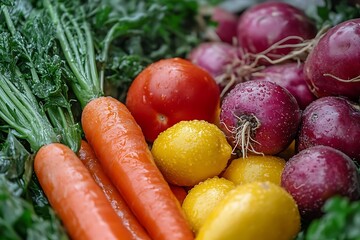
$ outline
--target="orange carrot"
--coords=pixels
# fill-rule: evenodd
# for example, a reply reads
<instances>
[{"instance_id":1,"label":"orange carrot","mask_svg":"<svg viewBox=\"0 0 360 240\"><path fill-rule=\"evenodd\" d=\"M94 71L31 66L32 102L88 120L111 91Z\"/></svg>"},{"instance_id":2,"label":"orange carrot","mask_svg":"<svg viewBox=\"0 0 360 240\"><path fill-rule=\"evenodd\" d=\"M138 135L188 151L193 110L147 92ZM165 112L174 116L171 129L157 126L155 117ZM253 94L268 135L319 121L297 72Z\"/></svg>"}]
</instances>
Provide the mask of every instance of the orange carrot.
<instances>
[{"instance_id":1,"label":"orange carrot","mask_svg":"<svg viewBox=\"0 0 360 240\"><path fill-rule=\"evenodd\" d=\"M123 224L133 236L133 239L150 239L150 238L142 226L141 226L136 218L127 205L125 201L111 182L104 172L91 147L86 141L82 140L80 149L78 155L80 159L88 170L97 184L98 184L111 204L115 211L121 219Z\"/></svg>"},{"instance_id":2,"label":"orange carrot","mask_svg":"<svg viewBox=\"0 0 360 240\"><path fill-rule=\"evenodd\" d=\"M177 239L185 240L194 238L193 234L185 218L180 205L161 173L155 164L143 134L140 128L124 104L117 100L111 97L99 97L89 102L83 110L82 117L82 125L86 138L93 149L104 170L130 207L139 221L145 228L153 239L159 240L166 239L176 240Z\"/></svg>"},{"instance_id":3,"label":"orange carrot","mask_svg":"<svg viewBox=\"0 0 360 240\"><path fill-rule=\"evenodd\" d=\"M76 155L71 149L64 145L59 143L51 143L40 148L35 157L34 164L34 169L40 183L51 205L59 216L62 221L72 240L87 240L112 239L116 240L121 239L132 239L132 235L121 223L120 219L108 201L100 188L92 178L89 172Z\"/></svg>"},{"instance_id":4,"label":"orange carrot","mask_svg":"<svg viewBox=\"0 0 360 240\"><path fill-rule=\"evenodd\" d=\"M182 204L187 195L187 191L182 187L181 186L173 185L170 184L170 187L172 191L178 200L180 204Z\"/></svg>"}]
</instances>

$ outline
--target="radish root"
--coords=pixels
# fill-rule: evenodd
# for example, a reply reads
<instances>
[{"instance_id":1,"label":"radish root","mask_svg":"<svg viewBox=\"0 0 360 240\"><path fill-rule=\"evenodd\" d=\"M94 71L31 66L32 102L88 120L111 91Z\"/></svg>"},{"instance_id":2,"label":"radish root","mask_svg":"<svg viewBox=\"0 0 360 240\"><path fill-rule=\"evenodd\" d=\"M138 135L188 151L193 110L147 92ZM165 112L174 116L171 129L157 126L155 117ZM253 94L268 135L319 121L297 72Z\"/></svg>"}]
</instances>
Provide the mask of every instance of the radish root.
<instances>
[{"instance_id":1,"label":"radish root","mask_svg":"<svg viewBox=\"0 0 360 240\"><path fill-rule=\"evenodd\" d=\"M351 82L355 83L356 82L360 82L360 75L350 79L343 79L338 77L331 74L323 74L324 77L331 77L341 82L351 83Z\"/></svg>"},{"instance_id":2,"label":"radish root","mask_svg":"<svg viewBox=\"0 0 360 240\"><path fill-rule=\"evenodd\" d=\"M300 61L306 58L308 54L317 43L326 33L330 26L327 25L318 31L317 35L312 39L308 40L304 40L303 38L296 36L289 36L275 43L264 51L258 54L254 54L255 58L254 61L258 63L260 59L264 59L273 65L283 63L289 60L293 60ZM288 54L284 56L274 55L270 55L269 52L279 49L283 48L290 48L294 49ZM297 40L300 42L296 44L283 44L290 40ZM270 59L269 55L276 59Z\"/></svg>"},{"instance_id":3,"label":"radish root","mask_svg":"<svg viewBox=\"0 0 360 240\"><path fill-rule=\"evenodd\" d=\"M223 97L231 87L237 83L250 80L253 74L260 71L266 67L266 66L260 63L264 60L272 65L274 65L287 62L287 61L294 60L298 62L302 62L317 43L326 33L330 26L326 26L319 30L317 34L313 39L305 40L298 36L289 36L275 43L262 52L255 54L249 53L240 47L240 56L231 61L225 68L225 72L215 79L218 84L224 86L220 96ZM283 55L271 54L273 50L288 48L294 49L290 53L284 56ZM295 40L300 43L288 44L285 43L291 40ZM354 81L358 81L360 76L354 79Z\"/></svg>"},{"instance_id":4,"label":"radish root","mask_svg":"<svg viewBox=\"0 0 360 240\"><path fill-rule=\"evenodd\" d=\"M247 155L248 151L249 151L256 154L260 154L262 155L264 154L255 150L253 145L254 143L259 144L261 144L252 137L254 131L261 125L258 119L253 114L249 115L247 115L237 116L235 113L234 115L238 121L237 126L230 129L229 129L225 123L222 123L225 127L228 132L234 137L233 144L233 149L232 154L234 154L237 149L241 149L242 157L245 158L249 155Z\"/></svg>"}]
</instances>

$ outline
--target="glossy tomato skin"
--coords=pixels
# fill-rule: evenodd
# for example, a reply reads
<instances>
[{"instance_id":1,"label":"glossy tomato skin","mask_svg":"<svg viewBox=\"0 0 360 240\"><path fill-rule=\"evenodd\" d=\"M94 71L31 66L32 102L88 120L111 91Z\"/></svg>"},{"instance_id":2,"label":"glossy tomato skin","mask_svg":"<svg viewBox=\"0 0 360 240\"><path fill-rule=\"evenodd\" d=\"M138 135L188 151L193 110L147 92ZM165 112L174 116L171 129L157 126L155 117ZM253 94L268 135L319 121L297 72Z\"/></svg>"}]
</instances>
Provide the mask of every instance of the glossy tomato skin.
<instances>
[{"instance_id":1,"label":"glossy tomato skin","mask_svg":"<svg viewBox=\"0 0 360 240\"><path fill-rule=\"evenodd\" d=\"M217 111L219 107L220 97L220 91L218 86L212 76L204 70L187 60L180 58L168 58L151 64L140 73L133 81L128 91L126 101L126 105L141 128L148 142L153 142L159 133L178 122L182 120L194 120L192 119L205 120L211 122L215 121Z\"/></svg>"}]
</instances>

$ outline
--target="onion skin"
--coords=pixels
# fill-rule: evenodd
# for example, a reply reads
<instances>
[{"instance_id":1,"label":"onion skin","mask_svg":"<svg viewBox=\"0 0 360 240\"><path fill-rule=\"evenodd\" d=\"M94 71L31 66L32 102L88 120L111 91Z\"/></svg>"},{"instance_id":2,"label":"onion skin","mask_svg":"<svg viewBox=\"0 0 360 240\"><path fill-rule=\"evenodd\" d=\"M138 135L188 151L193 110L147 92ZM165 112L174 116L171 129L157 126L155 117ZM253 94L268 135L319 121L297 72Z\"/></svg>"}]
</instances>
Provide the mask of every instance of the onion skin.
<instances>
[{"instance_id":1,"label":"onion skin","mask_svg":"<svg viewBox=\"0 0 360 240\"><path fill-rule=\"evenodd\" d=\"M251 143L255 151L265 154L274 155L286 149L296 136L301 116L301 111L294 96L289 93L286 89L272 82L264 80L250 80L250 81L239 83L224 97L221 107L220 118L220 126L227 136L232 145L238 147L241 151L241 146L237 145L235 139L238 131L229 131L238 128L239 124L239 118L243 117L251 119L254 123L254 118L250 116L255 116L259 124L251 127Z\"/></svg>"},{"instance_id":2,"label":"onion skin","mask_svg":"<svg viewBox=\"0 0 360 240\"><path fill-rule=\"evenodd\" d=\"M278 2L266 2L264 3L257 4L245 11L239 18L237 29L237 38L240 46L244 48L246 52L255 53L259 53L267 49L275 43L289 36L296 36L301 37L304 39L311 39L315 37L317 31L314 23L310 21L303 11L286 3ZM282 56L287 54L293 49L289 48L281 48L271 51L272 54L276 54ZM286 44L295 44L300 42L298 40L293 39L286 41Z\"/></svg>"},{"instance_id":3,"label":"onion skin","mask_svg":"<svg viewBox=\"0 0 360 240\"><path fill-rule=\"evenodd\" d=\"M350 101L343 97L328 96L328 97L319 98L313 102L305 109L303 113L299 131L299 135L296 142L298 151L317 145L326 145L337 149L343 152L354 160L360 163L360 105Z\"/></svg>"},{"instance_id":4,"label":"onion skin","mask_svg":"<svg viewBox=\"0 0 360 240\"><path fill-rule=\"evenodd\" d=\"M236 39L237 25L238 19L237 15L234 14L224 9L219 7L215 7L212 16L212 20L218 24L215 30L216 33L221 41L231 44L233 44L234 39Z\"/></svg>"},{"instance_id":5,"label":"onion skin","mask_svg":"<svg viewBox=\"0 0 360 240\"><path fill-rule=\"evenodd\" d=\"M189 60L193 63L202 68L212 75L215 78L221 74L225 73L227 64L228 65L237 58L237 49L233 46L227 43L221 42L205 42L201 43L189 53Z\"/></svg>"},{"instance_id":6,"label":"onion skin","mask_svg":"<svg viewBox=\"0 0 360 240\"><path fill-rule=\"evenodd\" d=\"M304 64L302 63L284 63L286 64L268 66L258 73L260 74L252 78L258 80L266 80L274 82L287 89L296 99L299 105L300 109L304 109L312 102L317 99L315 95L311 92L305 80L303 72Z\"/></svg>"},{"instance_id":7,"label":"onion skin","mask_svg":"<svg viewBox=\"0 0 360 240\"><path fill-rule=\"evenodd\" d=\"M353 19L341 23L328 30L328 32L323 36L312 50L305 61L305 65L304 69L306 80L314 94L319 97L330 96L345 96L355 101L360 101L360 19ZM358 78L357 81L352 82L346 81L354 78ZM345 81L340 81L334 77L344 79Z\"/></svg>"},{"instance_id":8,"label":"onion skin","mask_svg":"<svg viewBox=\"0 0 360 240\"><path fill-rule=\"evenodd\" d=\"M281 186L287 190L293 197L297 203L298 207L303 219L312 219L318 217L322 214L321 209L326 200L333 196L338 195L346 196L353 200L359 199L360 193L360 180L356 165L348 156L340 151L328 146L320 145L308 148L300 152L288 160L283 171L281 179Z\"/></svg>"}]
</instances>

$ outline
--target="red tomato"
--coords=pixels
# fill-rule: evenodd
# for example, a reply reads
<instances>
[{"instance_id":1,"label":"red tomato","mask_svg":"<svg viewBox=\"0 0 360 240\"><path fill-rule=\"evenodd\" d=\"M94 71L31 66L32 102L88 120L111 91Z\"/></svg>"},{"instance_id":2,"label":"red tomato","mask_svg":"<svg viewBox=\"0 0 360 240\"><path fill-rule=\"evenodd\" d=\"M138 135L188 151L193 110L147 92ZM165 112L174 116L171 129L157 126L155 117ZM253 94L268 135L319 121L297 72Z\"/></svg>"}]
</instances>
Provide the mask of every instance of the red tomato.
<instances>
[{"instance_id":1,"label":"red tomato","mask_svg":"<svg viewBox=\"0 0 360 240\"><path fill-rule=\"evenodd\" d=\"M220 92L218 86L215 81L208 73L189 61L179 58L170 58L161 60L150 65L141 72L133 81L128 91L126 101L126 105L141 128L147 141L153 142L159 133L178 122L182 120L191 120L196 119L214 122L220 99Z\"/></svg>"}]
</instances>

